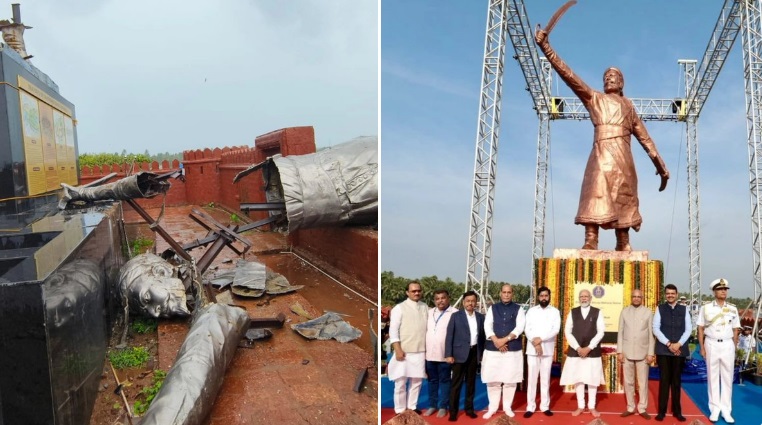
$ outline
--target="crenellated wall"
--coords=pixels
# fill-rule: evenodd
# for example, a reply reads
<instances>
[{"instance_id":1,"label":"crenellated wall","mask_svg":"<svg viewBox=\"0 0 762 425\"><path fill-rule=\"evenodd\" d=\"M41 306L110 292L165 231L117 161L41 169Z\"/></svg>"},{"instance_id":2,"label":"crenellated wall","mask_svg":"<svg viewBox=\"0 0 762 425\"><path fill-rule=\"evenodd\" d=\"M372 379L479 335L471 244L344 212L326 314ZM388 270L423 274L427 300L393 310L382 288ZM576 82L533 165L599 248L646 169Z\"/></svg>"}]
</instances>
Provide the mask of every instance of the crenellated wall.
<instances>
[{"instance_id":1,"label":"crenellated wall","mask_svg":"<svg viewBox=\"0 0 762 425\"><path fill-rule=\"evenodd\" d=\"M233 180L237 173L274 155L302 155L316 152L314 129L310 126L281 129L255 137L254 147L244 146L184 151L182 164L176 160L172 162L115 165L99 167L83 167L79 184L86 184L113 172L118 173L117 179L141 171L149 171L160 174L184 168L186 182L171 180L172 185L166 197L166 205L201 205L213 202L236 212L241 203L265 202L262 174L258 171L251 173L234 185ZM376 298L378 269L377 259L378 253L377 232L366 228L334 228L297 230L288 237L294 251L312 261L329 274L347 283L371 299ZM159 196L152 199L137 200L139 204L146 208L161 206L163 199ZM256 220L268 217L266 212L251 212L249 218ZM123 208L131 208L125 204Z\"/></svg>"}]
</instances>

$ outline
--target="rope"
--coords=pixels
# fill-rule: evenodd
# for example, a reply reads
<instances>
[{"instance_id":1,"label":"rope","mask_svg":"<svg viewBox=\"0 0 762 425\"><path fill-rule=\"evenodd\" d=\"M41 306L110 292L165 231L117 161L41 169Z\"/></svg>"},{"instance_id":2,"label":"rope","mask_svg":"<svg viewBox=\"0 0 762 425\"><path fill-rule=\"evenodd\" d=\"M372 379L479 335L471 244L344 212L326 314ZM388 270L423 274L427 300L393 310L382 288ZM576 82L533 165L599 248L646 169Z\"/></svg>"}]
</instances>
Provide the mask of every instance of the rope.
<instances>
[{"instance_id":1,"label":"rope","mask_svg":"<svg viewBox=\"0 0 762 425\"><path fill-rule=\"evenodd\" d=\"M675 173L675 179L673 201L668 242L668 246L666 259L664 267L665 275L669 269L669 265L671 253L671 246L673 233L678 191L678 186L680 166L682 155L682 146L687 144L687 140L684 133L682 133L680 145L678 147L678 164ZM686 125L686 133L687 131L687 123Z\"/></svg>"}]
</instances>

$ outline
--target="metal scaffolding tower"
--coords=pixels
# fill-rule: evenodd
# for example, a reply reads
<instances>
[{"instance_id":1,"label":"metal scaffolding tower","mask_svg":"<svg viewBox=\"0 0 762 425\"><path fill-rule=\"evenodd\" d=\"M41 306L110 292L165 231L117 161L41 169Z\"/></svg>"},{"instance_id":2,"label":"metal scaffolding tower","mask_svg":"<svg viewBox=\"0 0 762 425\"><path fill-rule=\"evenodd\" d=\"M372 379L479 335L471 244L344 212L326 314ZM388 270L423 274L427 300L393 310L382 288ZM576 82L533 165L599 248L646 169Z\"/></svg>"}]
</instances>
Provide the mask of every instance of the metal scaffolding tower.
<instances>
[{"instance_id":1,"label":"metal scaffolding tower","mask_svg":"<svg viewBox=\"0 0 762 425\"><path fill-rule=\"evenodd\" d=\"M507 11L503 0L490 0L487 21L487 28L482 76L482 86L479 109L472 198L468 255L466 289L476 291L481 298L480 308L484 310L489 299L487 289L489 280L494 194L499 136L502 83L504 60Z\"/></svg>"},{"instance_id":2,"label":"metal scaffolding tower","mask_svg":"<svg viewBox=\"0 0 762 425\"><path fill-rule=\"evenodd\" d=\"M749 163L749 183L751 199L751 210L753 253L754 287L754 298L757 303L756 319L759 319L762 311L762 268L760 264L760 254L762 250L762 229L760 225L760 216L762 212L762 202L760 176L762 145L762 33L760 2L748 0L743 3L741 10L743 27L742 37L744 72ZM757 330L757 321L755 319L754 336Z\"/></svg>"},{"instance_id":3,"label":"metal scaffolding tower","mask_svg":"<svg viewBox=\"0 0 762 425\"><path fill-rule=\"evenodd\" d=\"M552 75L549 65L539 59L523 0L490 0L489 5L477 142L466 289L475 289L486 301L488 280L498 136L501 86L506 32L508 33L530 94L539 118L532 256L532 270L535 260L543 256L550 144L550 121L557 119L588 120L589 115L577 97L552 97L550 91ZM685 79L685 93L683 99L631 99L641 119L645 121L673 121L686 122L686 134L689 234L689 271L691 302L699 303L701 290L700 268L699 181L697 123L701 110L743 24L744 62L746 89L753 241L755 286L755 300L762 296L762 229L760 222L762 199L758 177L762 151L762 120L760 106L762 99L762 32L759 1L726 0L723 6L698 69L695 61L683 60L678 61ZM534 290L530 302L534 303Z\"/></svg>"}]
</instances>

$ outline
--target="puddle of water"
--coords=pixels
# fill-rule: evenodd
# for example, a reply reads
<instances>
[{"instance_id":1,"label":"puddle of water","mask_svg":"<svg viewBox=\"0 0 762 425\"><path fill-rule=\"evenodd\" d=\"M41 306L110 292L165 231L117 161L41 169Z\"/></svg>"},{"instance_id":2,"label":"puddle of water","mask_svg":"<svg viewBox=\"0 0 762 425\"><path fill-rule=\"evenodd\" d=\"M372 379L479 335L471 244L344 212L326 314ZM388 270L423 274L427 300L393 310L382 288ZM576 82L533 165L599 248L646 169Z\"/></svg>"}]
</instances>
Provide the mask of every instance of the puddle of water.
<instances>
[{"instance_id":1,"label":"puddle of water","mask_svg":"<svg viewBox=\"0 0 762 425\"><path fill-rule=\"evenodd\" d=\"M345 315L344 320L362 331L363 335L353 342L367 352L372 353L369 314L369 309L373 309L373 326L378 334L378 325L377 320L378 310L377 306L324 274L313 266L290 253L259 255L255 258L273 270L285 276L292 285L305 285L297 292L305 298L320 312L331 311Z\"/></svg>"}]
</instances>

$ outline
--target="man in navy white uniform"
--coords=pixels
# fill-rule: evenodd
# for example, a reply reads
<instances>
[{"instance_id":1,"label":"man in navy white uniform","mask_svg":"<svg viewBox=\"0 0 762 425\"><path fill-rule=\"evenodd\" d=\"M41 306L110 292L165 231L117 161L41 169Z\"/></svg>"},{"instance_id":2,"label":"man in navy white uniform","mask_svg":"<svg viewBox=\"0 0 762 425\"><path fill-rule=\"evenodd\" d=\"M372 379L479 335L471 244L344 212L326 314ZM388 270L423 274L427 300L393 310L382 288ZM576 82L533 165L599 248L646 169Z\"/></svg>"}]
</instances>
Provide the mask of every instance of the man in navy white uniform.
<instances>
[{"instance_id":1,"label":"man in navy white uniform","mask_svg":"<svg viewBox=\"0 0 762 425\"><path fill-rule=\"evenodd\" d=\"M488 412L482 417L487 420L496 413L502 394L503 410L507 416L513 417L512 404L517 384L523 380L523 367L522 342L519 338L524 329L525 321L525 311L517 304L512 302L513 288L507 284L502 286L500 296L501 301L491 306L486 315L484 327L487 340L483 357L481 373L481 379L487 386L488 404Z\"/></svg>"},{"instance_id":2,"label":"man in navy white uniform","mask_svg":"<svg viewBox=\"0 0 762 425\"><path fill-rule=\"evenodd\" d=\"M700 310L697 320L700 353L706 359L710 421L716 422L721 414L726 423L734 423L731 413L733 374L736 347L741 326L738 312L736 307L726 301L729 286L727 280L721 278L712 282L711 286L716 300L704 304Z\"/></svg>"},{"instance_id":3,"label":"man in navy white uniform","mask_svg":"<svg viewBox=\"0 0 762 425\"><path fill-rule=\"evenodd\" d=\"M550 401L549 389L551 368L558 334L560 330L560 311L550 304L551 290L544 286L538 289L537 294L538 304L528 310L526 317L525 333L527 340L527 346L526 350L528 370L527 385L527 407L524 417L528 418L532 416L536 408L536 398L538 374L540 378L540 409L547 416L553 415L549 405Z\"/></svg>"}]
</instances>

